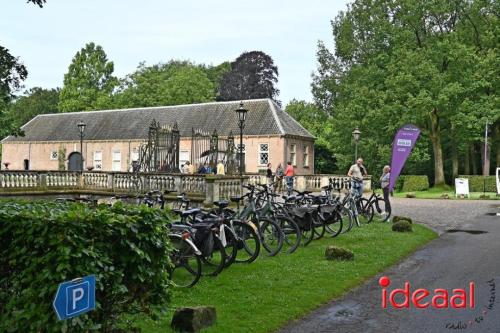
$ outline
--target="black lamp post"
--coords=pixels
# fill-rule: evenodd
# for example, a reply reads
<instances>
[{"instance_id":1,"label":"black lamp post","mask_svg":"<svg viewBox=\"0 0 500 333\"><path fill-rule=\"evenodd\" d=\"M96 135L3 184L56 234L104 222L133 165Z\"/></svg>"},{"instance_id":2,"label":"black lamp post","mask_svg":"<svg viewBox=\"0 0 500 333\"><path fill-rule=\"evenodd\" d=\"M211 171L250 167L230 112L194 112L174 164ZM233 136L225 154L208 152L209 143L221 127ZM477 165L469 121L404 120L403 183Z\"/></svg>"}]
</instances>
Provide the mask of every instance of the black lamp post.
<instances>
[{"instance_id":1,"label":"black lamp post","mask_svg":"<svg viewBox=\"0 0 500 333\"><path fill-rule=\"evenodd\" d=\"M243 102L240 102L240 104L239 108L234 111L237 113L238 119L238 125L240 129L240 144L239 151L240 155L239 162L239 173L240 177L242 176L243 172L243 142L242 144L243 136L243 130L245 125L246 115L248 111L248 110L243 107Z\"/></svg>"},{"instance_id":2,"label":"black lamp post","mask_svg":"<svg viewBox=\"0 0 500 333\"><path fill-rule=\"evenodd\" d=\"M358 143L360 139L361 130L360 132L357 126L352 133L354 138L355 144L355 162L357 159L357 153Z\"/></svg>"},{"instance_id":3,"label":"black lamp post","mask_svg":"<svg viewBox=\"0 0 500 333\"><path fill-rule=\"evenodd\" d=\"M84 133L86 125L81 119L77 125L79 130L80 136L80 144L81 162L81 172L83 172L84 168L83 149L83 141Z\"/></svg>"}]
</instances>

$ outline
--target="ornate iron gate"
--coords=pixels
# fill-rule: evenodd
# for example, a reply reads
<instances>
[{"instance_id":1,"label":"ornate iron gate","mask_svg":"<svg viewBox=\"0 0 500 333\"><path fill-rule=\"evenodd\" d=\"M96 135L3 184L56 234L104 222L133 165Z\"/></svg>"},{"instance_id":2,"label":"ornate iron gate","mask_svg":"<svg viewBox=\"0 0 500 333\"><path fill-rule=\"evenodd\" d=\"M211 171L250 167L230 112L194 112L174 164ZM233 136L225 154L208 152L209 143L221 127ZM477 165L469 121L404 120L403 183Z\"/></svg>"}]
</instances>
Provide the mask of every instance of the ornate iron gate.
<instances>
[{"instance_id":1,"label":"ornate iron gate","mask_svg":"<svg viewBox=\"0 0 500 333\"><path fill-rule=\"evenodd\" d=\"M142 145L141 146L139 152L139 170L143 172L154 172L177 173L179 172L179 148L180 136L177 124L176 122L173 127L169 126L162 126L154 119L149 127L148 138L148 142Z\"/></svg>"},{"instance_id":2,"label":"ornate iron gate","mask_svg":"<svg viewBox=\"0 0 500 333\"><path fill-rule=\"evenodd\" d=\"M198 130L192 129L191 154L191 160L197 171L206 166L213 170L216 168L218 161L222 161L225 167L226 174L235 174L237 170L236 155L236 149L232 132L231 131L227 138L220 138L216 130L212 134Z\"/></svg>"}]
</instances>

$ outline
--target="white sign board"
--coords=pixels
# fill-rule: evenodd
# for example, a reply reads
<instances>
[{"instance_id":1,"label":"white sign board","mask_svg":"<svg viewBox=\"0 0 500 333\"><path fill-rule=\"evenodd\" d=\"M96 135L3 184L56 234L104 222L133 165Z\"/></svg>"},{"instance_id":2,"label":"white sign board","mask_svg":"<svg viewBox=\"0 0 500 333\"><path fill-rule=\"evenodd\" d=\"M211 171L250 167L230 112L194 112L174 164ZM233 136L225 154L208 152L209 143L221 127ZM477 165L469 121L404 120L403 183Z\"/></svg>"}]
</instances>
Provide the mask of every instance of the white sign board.
<instances>
[{"instance_id":1,"label":"white sign board","mask_svg":"<svg viewBox=\"0 0 500 333\"><path fill-rule=\"evenodd\" d=\"M464 178L456 178L455 181L455 196L459 196L463 195L469 197L470 197L469 192L469 188L468 179Z\"/></svg>"},{"instance_id":2,"label":"white sign board","mask_svg":"<svg viewBox=\"0 0 500 333\"><path fill-rule=\"evenodd\" d=\"M497 190L497 194L500 194L500 167L497 167L496 170L496 182Z\"/></svg>"}]
</instances>

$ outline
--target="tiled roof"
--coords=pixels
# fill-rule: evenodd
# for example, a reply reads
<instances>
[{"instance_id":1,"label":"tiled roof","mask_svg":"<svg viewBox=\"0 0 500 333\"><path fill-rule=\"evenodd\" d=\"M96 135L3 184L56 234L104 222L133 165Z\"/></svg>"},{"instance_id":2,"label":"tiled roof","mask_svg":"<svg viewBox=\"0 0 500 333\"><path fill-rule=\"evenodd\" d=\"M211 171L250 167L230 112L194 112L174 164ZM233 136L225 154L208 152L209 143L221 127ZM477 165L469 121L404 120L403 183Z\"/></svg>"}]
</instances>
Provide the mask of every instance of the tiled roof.
<instances>
[{"instance_id":1,"label":"tiled roof","mask_svg":"<svg viewBox=\"0 0 500 333\"><path fill-rule=\"evenodd\" d=\"M86 123L85 140L115 140L146 139L148 134L148 128L154 118L162 126L167 125L171 126L177 122L182 138L191 136L192 128L211 133L216 129L219 135L226 136L231 131L236 135L240 132L237 123L237 114L233 111L238 108L240 101L231 102L218 102L172 106L128 109L78 112L38 115L22 127L25 133L25 137L16 137L10 136L4 139L3 142L19 141L70 141L79 140L79 133L77 127L79 121ZM314 138L311 134L270 99L243 100L245 108L249 110L245 124L244 135L290 135L310 138Z\"/></svg>"}]
</instances>

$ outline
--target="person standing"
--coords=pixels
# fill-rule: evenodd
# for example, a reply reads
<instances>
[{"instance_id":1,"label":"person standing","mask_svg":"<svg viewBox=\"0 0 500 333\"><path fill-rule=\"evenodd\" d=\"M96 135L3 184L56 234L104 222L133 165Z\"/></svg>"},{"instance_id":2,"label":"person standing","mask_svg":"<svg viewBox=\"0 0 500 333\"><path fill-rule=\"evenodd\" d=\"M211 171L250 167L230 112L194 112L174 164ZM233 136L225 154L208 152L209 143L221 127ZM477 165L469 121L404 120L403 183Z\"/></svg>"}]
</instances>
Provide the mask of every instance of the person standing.
<instances>
[{"instance_id":1,"label":"person standing","mask_svg":"<svg viewBox=\"0 0 500 333\"><path fill-rule=\"evenodd\" d=\"M274 191L280 193L282 192L283 179L284 175L284 171L282 166L280 162L275 172L275 177L276 179L274 187Z\"/></svg>"},{"instance_id":2,"label":"person standing","mask_svg":"<svg viewBox=\"0 0 500 333\"><path fill-rule=\"evenodd\" d=\"M188 174L189 172L190 163L189 161L185 161L187 162L183 165L182 169L182 173L184 174Z\"/></svg>"},{"instance_id":3,"label":"person standing","mask_svg":"<svg viewBox=\"0 0 500 333\"><path fill-rule=\"evenodd\" d=\"M224 165L221 160L220 160L218 164L217 165L216 171L217 175L225 175L225 169Z\"/></svg>"},{"instance_id":4,"label":"person standing","mask_svg":"<svg viewBox=\"0 0 500 333\"><path fill-rule=\"evenodd\" d=\"M358 158L355 164L352 165L349 170L347 174L351 179L351 191L355 194L360 197L363 195L364 186L363 185L363 176L366 176L367 174L366 168L364 167L362 158Z\"/></svg>"},{"instance_id":5,"label":"person standing","mask_svg":"<svg viewBox=\"0 0 500 333\"><path fill-rule=\"evenodd\" d=\"M291 195L292 193L293 187L293 183L294 169L290 161L288 163L287 161L287 166L285 172L285 178L287 187L287 191L288 195Z\"/></svg>"},{"instance_id":6,"label":"person standing","mask_svg":"<svg viewBox=\"0 0 500 333\"><path fill-rule=\"evenodd\" d=\"M266 175L267 183L270 187L274 180L274 178L271 167L273 166L271 165L273 164L269 163L267 165Z\"/></svg>"},{"instance_id":7,"label":"person standing","mask_svg":"<svg viewBox=\"0 0 500 333\"><path fill-rule=\"evenodd\" d=\"M388 215L391 211L391 206L389 197L390 193L389 192L390 173L391 169L390 166L386 165L383 169L383 173L381 177L380 178L381 183L381 187L383 191L383 195L385 203L385 212L383 213L384 217Z\"/></svg>"}]
</instances>

